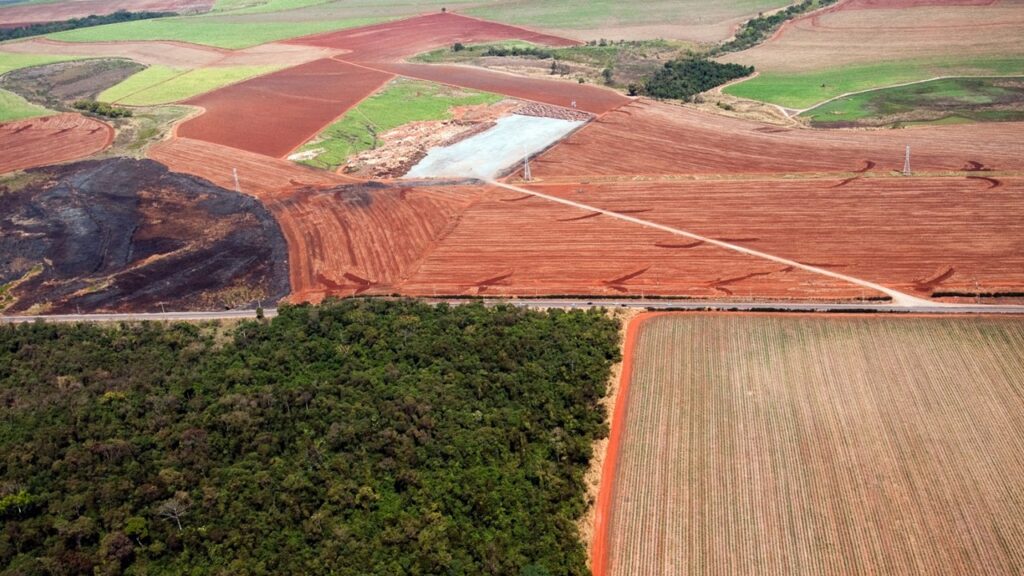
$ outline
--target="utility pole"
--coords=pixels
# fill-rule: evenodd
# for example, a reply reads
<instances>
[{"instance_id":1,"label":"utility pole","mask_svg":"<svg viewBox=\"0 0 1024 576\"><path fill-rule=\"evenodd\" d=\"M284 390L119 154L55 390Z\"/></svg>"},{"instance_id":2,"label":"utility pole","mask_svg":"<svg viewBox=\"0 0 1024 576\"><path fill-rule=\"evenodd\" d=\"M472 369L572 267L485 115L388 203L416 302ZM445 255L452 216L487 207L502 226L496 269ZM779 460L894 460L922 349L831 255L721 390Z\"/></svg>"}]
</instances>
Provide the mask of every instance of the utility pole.
<instances>
[{"instance_id":1,"label":"utility pole","mask_svg":"<svg viewBox=\"0 0 1024 576\"><path fill-rule=\"evenodd\" d=\"M529 163L529 154L525 152L524 148L524 168L523 177L524 181L528 182L532 180L532 176Z\"/></svg>"},{"instance_id":2,"label":"utility pole","mask_svg":"<svg viewBox=\"0 0 1024 576\"><path fill-rule=\"evenodd\" d=\"M910 161L911 157L911 148L907 144L905 152L905 160L904 167L902 172L903 176L911 176L912 174Z\"/></svg>"},{"instance_id":3,"label":"utility pole","mask_svg":"<svg viewBox=\"0 0 1024 576\"><path fill-rule=\"evenodd\" d=\"M233 172L235 187L236 192L241 193L238 175L237 168L233 168Z\"/></svg>"}]
</instances>

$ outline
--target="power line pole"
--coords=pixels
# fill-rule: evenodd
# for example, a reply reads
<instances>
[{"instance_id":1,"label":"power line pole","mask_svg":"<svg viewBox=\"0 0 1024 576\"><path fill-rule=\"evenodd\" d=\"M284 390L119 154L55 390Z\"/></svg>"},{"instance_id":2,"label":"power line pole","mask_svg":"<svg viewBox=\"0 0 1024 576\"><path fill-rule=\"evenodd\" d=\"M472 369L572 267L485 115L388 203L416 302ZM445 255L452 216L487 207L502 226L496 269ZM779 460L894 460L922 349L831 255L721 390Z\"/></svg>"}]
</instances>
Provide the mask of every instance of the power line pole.
<instances>
[{"instance_id":1,"label":"power line pole","mask_svg":"<svg viewBox=\"0 0 1024 576\"><path fill-rule=\"evenodd\" d=\"M233 173L236 192L241 193L240 188L239 179L238 175L237 168L233 168Z\"/></svg>"},{"instance_id":2,"label":"power line pole","mask_svg":"<svg viewBox=\"0 0 1024 576\"><path fill-rule=\"evenodd\" d=\"M532 176L529 163L529 154L524 152L524 168L523 179L528 182L532 180Z\"/></svg>"},{"instance_id":3,"label":"power line pole","mask_svg":"<svg viewBox=\"0 0 1024 576\"><path fill-rule=\"evenodd\" d=\"M910 161L911 157L911 148L907 144L905 152L905 160L904 167L902 172L903 176L911 176L912 174Z\"/></svg>"}]
</instances>

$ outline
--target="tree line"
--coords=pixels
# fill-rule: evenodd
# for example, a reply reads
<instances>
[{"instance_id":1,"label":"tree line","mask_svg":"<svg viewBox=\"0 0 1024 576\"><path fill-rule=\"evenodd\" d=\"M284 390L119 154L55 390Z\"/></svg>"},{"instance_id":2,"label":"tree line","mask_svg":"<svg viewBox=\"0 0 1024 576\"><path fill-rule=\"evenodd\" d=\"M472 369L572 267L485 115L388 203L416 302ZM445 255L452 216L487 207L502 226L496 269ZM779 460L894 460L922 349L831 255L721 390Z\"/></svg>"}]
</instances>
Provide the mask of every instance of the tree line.
<instances>
[{"instance_id":1,"label":"tree line","mask_svg":"<svg viewBox=\"0 0 1024 576\"><path fill-rule=\"evenodd\" d=\"M119 10L110 14L104 15L91 15L81 18L73 18L68 20L34 24L13 28L0 28L0 42L25 37L48 34L81 28L171 16L175 16L175 12L163 12L147 11L131 12L124 10Z\"/></svg>"},{"instance_id":2,"label":"tree line","mask_svg":"<svg viewBox=\"0 0 1024 576\"><path fill-rule=\"evenodd\" d=\"M315 306L285 306L273 321L246 321L229 328L215 324L29 325L0 327L0 567L4 576L48 574L322 574L583 575L589 573L575 523L587 507L583 478L591 456L591 443L608 432L600 405L612 364L618 360L618 323L599 312L528 311L506 306L430 306L417 302L344 301Z\"/></svg>"}]
</instances>

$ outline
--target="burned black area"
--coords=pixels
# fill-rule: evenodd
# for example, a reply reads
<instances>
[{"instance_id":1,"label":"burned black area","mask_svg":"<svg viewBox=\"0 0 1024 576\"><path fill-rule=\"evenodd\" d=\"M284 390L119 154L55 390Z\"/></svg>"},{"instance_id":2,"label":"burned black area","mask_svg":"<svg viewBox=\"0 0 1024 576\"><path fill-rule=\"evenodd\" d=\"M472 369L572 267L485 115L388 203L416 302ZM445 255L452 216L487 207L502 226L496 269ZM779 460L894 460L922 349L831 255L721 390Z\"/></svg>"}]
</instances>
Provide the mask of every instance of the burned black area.
<instances>
[{"instance_id":1,"label":"burned black area","mask_svg":"<svg viewBox=\"0 0 1024 576\"><path fill-rule=\"evenodd\" d=\"M56 313L99 310L148 311L161 309L197 310L247 306L257 301L276 301L289 292L286 244L277 222L257 200L191 176L173 173L155 161L120 158L30 170L22 187L0 184L0 288L0 304L9 314L34 310Z\"/></svg>"}]
</instances>

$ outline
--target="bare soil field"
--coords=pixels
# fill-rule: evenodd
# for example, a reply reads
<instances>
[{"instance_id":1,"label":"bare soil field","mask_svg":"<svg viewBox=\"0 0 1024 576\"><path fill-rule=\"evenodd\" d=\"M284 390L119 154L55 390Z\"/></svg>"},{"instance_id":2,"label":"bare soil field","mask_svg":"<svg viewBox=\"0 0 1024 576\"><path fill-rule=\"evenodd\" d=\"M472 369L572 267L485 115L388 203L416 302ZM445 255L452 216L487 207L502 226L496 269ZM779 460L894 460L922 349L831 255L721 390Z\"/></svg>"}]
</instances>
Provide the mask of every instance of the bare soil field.
<instances>
[{"instance_id":1,"label":"bare soil field","mask_svg":"<svg viewBox=\"0 0 1024 576\"><path fill-rule=\"evenodd\" d=\"M176 131L179 136L207 141L274 157L286 156L295 148L318 133L320 129L392 78L390 74L331 59L322 59L236 84L187 100L186 104L202 107L205 113L180 125Z\"/></svg>"},{"instance_id":2,"label":"bare soil field","mask_svg":"<svg viewBox=\"0 0 1024 576\"><path fill-rule=\"evenodd\" d=\"M854 286L711 246L688 243L674 236L574 208L504 190L489 191L461 216L458 225L424 257L408 280L400 286L403 294L509 295L532 296L559 294L621 296L673 295L699 298L756 297L779 299L854 299L864 296L876 296ZM633 212L639 217L646 217L647 213Z\"/></svg>"},{"instance_id":3,"label":"bare soil field","mask_svg":"<svg viewBox=\"0 0 1024 576\"><path fill-rule=\"evenodd\" d=\"M555 46L571 46L580 42L525 29L449 13L436 13L353 29L305 37L286 41L295 44L318 46L348 51L344 59L356 62L382 62L395 61L435 48L452 45L457 42L465 44L514 39Z\"/></svg>"},{"instance_id":4,"label":"bare soil field","mask_svg":"<svg viewBox=\"0 0 1024 576\"><path fill-rule=\"evenodd\" d=\"M612 494L606 563L595 558L595 575L760 574L828 575L851 574L1014 574L1024 565L1024 489L1019 481L1024 469L1024 410L1020 387L1024 370L1024 324L1018 320L975 318L912 318L678 314L647 317L639 331L626 400L620 392L620 405L625 407Z\"/></svg>"},{"instance_id":5,"label":"bare soil field","mask_svg":"<svg viewBox=\"0 0 1024 576\"><path fill-rule=\"evenodd\" d=\"M114 130L106 123L77 114L70 113L0 124L0 149L3 153L0 157L0 174L33 167L54 164L84 158L106 149L113 142Z\"/></svg>"},{"instance_id":6,"label":"bare soil field","mask_svg":"<svg viewBox=\"0 0 1024 576\"><path fill-rule=\"evenodd\" d=\"M1010 123L877 131L829 131L779 127L704 113L668 104L642 100L606 114L539 158L533 165L533 177L552 179L568 177L671 174L772 174L903 170L904 146L912 146L912 168L916 171L960 171L979 164L987 170L1019 170L1024 168L1020 142L1021 123Z\"/></svg>"},{"instance_id":7,"label":"bare soil field","mask_svg":"<svg viewBox=\"0 0 1024 576\"><path fill-rule=\"evenodd\" d=\"M618 212L642 211L642 218L714 238L729 238L736 244L874 282L925 298L939 291L1017 293L1024 287L1024 225L1018 216L1024 209L1024 181L1017 179L978 177L950 178L882 178L605 183L600 184L532 186L542 192Z\"/></svg>"},{"instance_id":8,"label":"bare soil field","mask_svg":"<svg viewBox=\"0 0 1024 576\"><path fill-rule=\"evenodd\" d=\"M537 78L531 78L466 66L401 63L395 64L374 64L374 67L394 74L482 91L503 94L512 97L569 108L575 100L577 109L596 114L603 114L633 100L613 90L589 84L581 84L571 81Z\"/></svg>"},{"instance_id":9,"label":"bare soil field","mask_svg":"<svg viewBox=\"0 0 1024 576\"><path fill-rule=\"evenodd\" d=\"M272 215L252 198L214 186L199 178L171 173L155 161L118 158L36 169L0 186L0 307L4 312L159 311L161 302L171 309L215 309L280 298L288 292L286 243Z\"/></svg>"},{"instance_id":10,"label":"bare soil field","mask_svg":"<svg viewBox=\"0 0 1024 576\"><path fill-rule=\"evenodd\" d=\"M164 11L184 13L206 12L214 5L214 0L76 0L70 1L35 3L4 7L0 7L0 25L13 27L13 25L60 21L92 15L107 15L119 10L138 11Z\"/></svg>"},{"instance_id":11,"label":"bare soil field","mask_svg":"<svg viewBox=\"0 0 1024 576\"><path fill-rule=\"evenodd\" d=\"M996 2L954 1L864 1L856 0L788 22L770 41L745 51L729 55L727 60L754 66L760 71L785 73L811 72L829 68L902 60L946 60L1000 56L1017 57L1024 52L1024 36L1020 32L1024 23L1024 3L1013 1Z\"/></svg>"}]
</instances>

